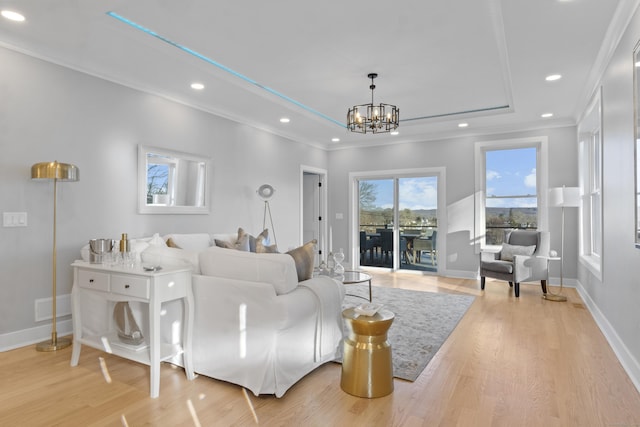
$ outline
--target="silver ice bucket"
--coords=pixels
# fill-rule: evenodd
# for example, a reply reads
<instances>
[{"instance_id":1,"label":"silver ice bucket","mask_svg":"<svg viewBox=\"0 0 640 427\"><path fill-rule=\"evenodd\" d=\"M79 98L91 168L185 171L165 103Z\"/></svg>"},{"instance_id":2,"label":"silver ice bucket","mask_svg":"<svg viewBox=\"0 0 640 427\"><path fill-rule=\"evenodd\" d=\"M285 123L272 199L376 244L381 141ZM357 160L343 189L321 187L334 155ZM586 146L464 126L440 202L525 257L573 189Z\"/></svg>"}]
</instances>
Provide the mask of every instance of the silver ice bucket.
<instances>
[{"instance_id":1,"label":"silver ice bucket","mask_svg":"<svg viewBox=\"0 0 640 427\"><path fill-rule=\"evenodd\" d=\"M90 263L102 263L106 254L110 254L115 246L115 240L111 239L91 239L89 242Z\"/></svg>"}]
</instances>

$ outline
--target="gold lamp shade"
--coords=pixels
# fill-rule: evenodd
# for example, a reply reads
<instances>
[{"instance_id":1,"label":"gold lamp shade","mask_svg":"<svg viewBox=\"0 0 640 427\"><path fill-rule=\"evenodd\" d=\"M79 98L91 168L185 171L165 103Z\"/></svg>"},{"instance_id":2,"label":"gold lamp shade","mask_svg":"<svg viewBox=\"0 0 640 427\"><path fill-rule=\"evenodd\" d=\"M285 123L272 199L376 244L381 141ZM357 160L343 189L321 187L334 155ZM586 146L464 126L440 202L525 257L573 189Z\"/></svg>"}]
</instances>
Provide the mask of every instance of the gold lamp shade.
<instances>
[{"instance_id":1,"label":"gold lamp shade","mask_svg":"<svg viewBox=\"0 0 640 427\"><path fill-rule=\"evenodd\" d=\"M31 178L35 180L52 180L54 184L53 225L52 273L52 326L51 339L37 344L35 348L39 351L55 351L67 347L71 345L71 340L67 338L57 338L56 322L57 316L56 308L57 298L56 282L57 274L56 270L57 264L56 238L57 206L57 181L63 181L74 182L79 180L79 169L74 165L54 161L52 162L43 162L34 164L31 168Z\"/></svg>"},{"instance_id":2,"label":"gold lamp shade","mask_svg":"<svg viewBox=\"0 0 640 427\"><path fill-rule=\"evenodd\" d=\"M34 164L31 168L31 179L47 179L51 180L55 179L59 181L79 181L79 170L75 165L54 161L52 162L43 162Z\"/></svg>"}]
</instances>

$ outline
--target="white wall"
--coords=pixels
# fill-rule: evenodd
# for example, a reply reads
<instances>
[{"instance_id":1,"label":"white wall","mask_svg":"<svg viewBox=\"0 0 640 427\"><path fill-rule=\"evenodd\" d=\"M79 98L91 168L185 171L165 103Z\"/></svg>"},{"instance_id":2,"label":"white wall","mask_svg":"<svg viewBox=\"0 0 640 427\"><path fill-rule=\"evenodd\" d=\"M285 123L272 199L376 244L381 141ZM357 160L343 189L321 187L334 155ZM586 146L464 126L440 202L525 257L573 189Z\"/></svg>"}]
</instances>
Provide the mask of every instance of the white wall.
<instances>
[{"instance_id":1,"label":"white wall","mask_svg":"<svg viewBox=\"0 0 640 427\"><path fill-rule=\"evenodd\" d=\"M576 127L565 127L505 134L409 143L402 143L387 146L337 150L330 152L330 210L329 214L333 227L333 246L349 248L349 235L353 230L348 229L349 189L348 175L352 172L378 171L442 167L446 169L446 180L447 236L439 235L439 242L446 237L446 271L439 271L440 274L464 277L477 277L479 259L474 247L474 202L475 180L474 143L484 141L510 140L547 135L549 148L549 187L578 185L577 171ZM566 224L573 224L573 228L567 231L565 237L566 252L564 274L566 278L576 278L577 244L576 213L566 212ZM560 212L549 211L549 229L551 233L551 247L560 248ZM551 275L559 278L559 265L551 265ZM335 213L344 213L344 220L335 220Z\"/></svg>"},{"instance_id":2,"label":"white wall","mask_svg":"<svg viewBox=\"0 0 640 427\"><path fill-rule=\"evenodd\" d=\"M53 191L52 182L30 181L30 168L33 163L56 160L77 165L80 171L80 182L58 184L58 294L68 294L71 288L72 272L68 265L79 256L79 249L92 238L117 238L125 231L130 237L172 232L232 232L241 226L253 234L261 231L264 205L255 192L260 184L269 183L277 189L271 205L279 247L285 250L300 243L299 194L300 164L327 169L327 152L297 143L166 100L45 62L4 48L0 48L0 202L0 212L28 212L28 228L0 228L0 293L0 350L20 340L20 332L41 326L40 339L48 338L49 321L34 322L34 300L51 296L51 258ZM212 160L211 213L207 215L141 215L137 213L137 144L156 146L209 156Z\"/></svg>"},{"instance_id":3,"label":"white wall","mask_svg":"<svg viewBox=\"0 0 640 427\"><path fill-rule=\"evenodd\" d=\"M640 388L640 311L638 307L640 300L640 251L634 247L635 222L634 212L634 132L633 59L632 55L634 47L640 38L640 14L636 11L601 79L603 106L603 230L604 234L602 280L598 280L586 267L580 265L578 274L580 285L579 289L603 331L639 390Z\"/></svg>"}]
</instances>

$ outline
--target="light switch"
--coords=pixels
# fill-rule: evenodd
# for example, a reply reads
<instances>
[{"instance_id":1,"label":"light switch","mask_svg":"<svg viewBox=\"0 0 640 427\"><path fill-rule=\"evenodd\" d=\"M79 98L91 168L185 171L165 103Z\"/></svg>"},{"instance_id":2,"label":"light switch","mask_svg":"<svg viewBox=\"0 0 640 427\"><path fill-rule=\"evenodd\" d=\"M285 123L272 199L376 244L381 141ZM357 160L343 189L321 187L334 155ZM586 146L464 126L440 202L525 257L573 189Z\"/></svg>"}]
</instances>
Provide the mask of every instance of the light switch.
<instances>
[{"instance_id":1,"label":"light switch","mask_svg":"<svg viewBox=\"0 0 640 427\"><path fill-rule=\"evenodd\" d=\"M3 227L27 227L27 212L3 212Z\"/></svg>"}]
</instances>

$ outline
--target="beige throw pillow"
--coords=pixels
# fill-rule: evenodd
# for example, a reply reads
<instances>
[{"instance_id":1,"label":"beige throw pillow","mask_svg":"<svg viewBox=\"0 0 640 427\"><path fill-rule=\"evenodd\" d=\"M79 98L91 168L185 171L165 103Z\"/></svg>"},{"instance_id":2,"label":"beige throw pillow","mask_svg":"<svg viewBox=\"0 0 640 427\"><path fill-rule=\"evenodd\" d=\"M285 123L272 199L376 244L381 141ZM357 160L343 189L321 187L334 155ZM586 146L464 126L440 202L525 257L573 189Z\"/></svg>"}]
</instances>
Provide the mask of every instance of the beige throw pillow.
<instances>
[{"instance_id":1,"label":"beige throw pillow","mask_svg":"<svg viewBox=\"0 0 640 427\"><path fill-rule=\"evenodd\" d=\"M255 251L257 253L278 253L277 246L276 244L268 246L266 245L268 238L268 229L265 229L256 239L255 246L256 244ZM262 238L258 237L262 236Z\"/></svg>"},{"instance_id":2,"label":"beige throw pillow","mask_svg":"<svg viewBox=\"0 0 640 427\"><path fill-rule=\"evenodd\" d=\"M176 244L173 239L171 237L167 239L166 244L168 247L180 249L182 248Z\"/></svg>"},{"instance_id":3,"label":"beige throw pillow","mask_svg":"<svg viewBox=\"0 0 640 427\"><path fill-rule=\"evenodd\" d=\"M264 229L258 236L254 237L250 235L249 238L249 250L252 252L257 252L257 242L260 242L264 247L264 243L268 237L268 229Z\"/></svg>"},{"instance_id":4,"label":"beige throw pillow","mask_svg":"<svg viewBox=\"0 0 640 427\"><path fill-rule=\"evenodd\" d=\"M317 243L317 239L313 239L302 246L287 252L285 252L294 258L299 282L302 281L311 279L313 274L314 262L315 255L314 248Z\"/></svg>"},{"instance_id":5,"label":"beige throw pillow","mask_svg":"<svg viewBox=\"0 0 640 427\"><path fill-rule=\"evenodd\" d=\"M250 249L250 235L243 230L243 228L239 227L238 230L236 241L233 243L218 239L213 239L216 246L228 249L234 249L248 252Z\"/></svg>"}]
</instances>

